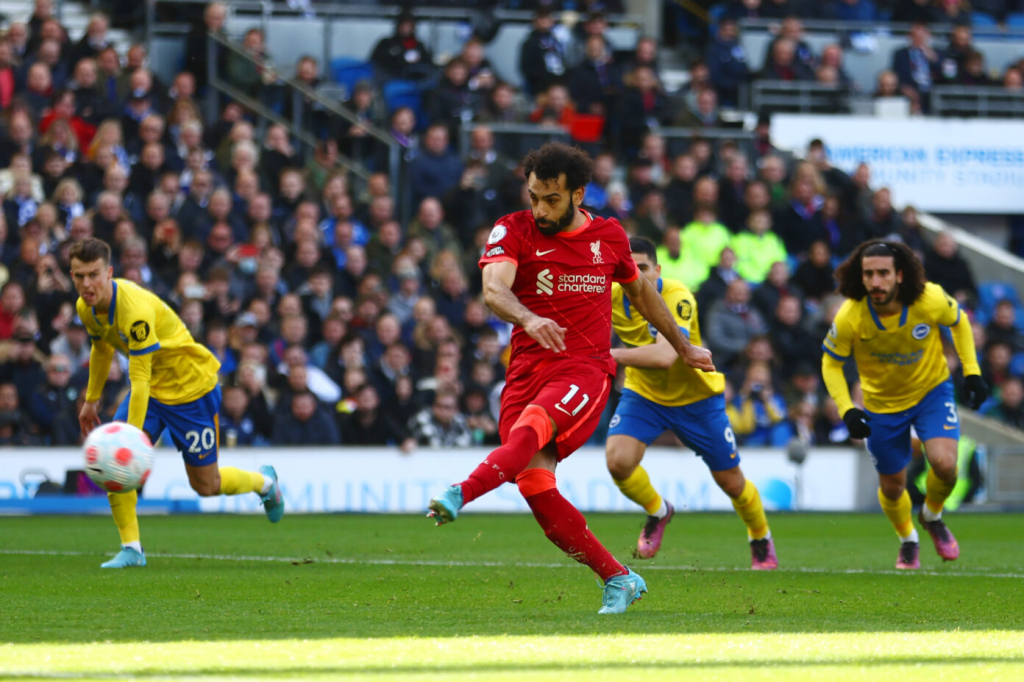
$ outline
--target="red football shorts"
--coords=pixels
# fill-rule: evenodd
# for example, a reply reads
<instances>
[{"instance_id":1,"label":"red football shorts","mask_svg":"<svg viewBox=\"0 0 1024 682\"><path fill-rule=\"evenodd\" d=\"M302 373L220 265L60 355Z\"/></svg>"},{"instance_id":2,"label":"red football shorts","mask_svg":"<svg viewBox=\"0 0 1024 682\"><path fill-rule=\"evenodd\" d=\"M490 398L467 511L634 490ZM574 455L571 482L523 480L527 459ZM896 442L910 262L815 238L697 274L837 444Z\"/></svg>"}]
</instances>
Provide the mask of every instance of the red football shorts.
<instances>
[{"instance_id":1,"label":"red football shorts","mask_svg":"<svg viewBox=\"0 0 1024 682\"><path fill-rule=\"evenodd\" d=\"M605 370L593 363L583 359L547 360L506 385L502 392L499 425L499 433L503 444L524 409L531 404L541 407L554 421L556 428L554 438L557 448L557 460L561 461L587 442L599 423L608 398L612 379Z\"/></svg>"}]
</instances>

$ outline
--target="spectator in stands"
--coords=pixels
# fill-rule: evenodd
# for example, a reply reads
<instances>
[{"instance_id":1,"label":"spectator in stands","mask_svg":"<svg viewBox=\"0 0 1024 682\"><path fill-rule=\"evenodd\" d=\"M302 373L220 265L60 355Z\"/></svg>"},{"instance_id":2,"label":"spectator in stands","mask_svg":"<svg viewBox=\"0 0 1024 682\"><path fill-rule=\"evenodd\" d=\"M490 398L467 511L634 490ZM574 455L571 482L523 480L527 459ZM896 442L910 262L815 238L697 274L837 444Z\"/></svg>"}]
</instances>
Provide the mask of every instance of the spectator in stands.
<instances>
[{"instance_id":1,"label":"spectator in stands","mask_svg":"<svg viewBox=\"0 0 1024 682\"><path fill-rule=\"evenodd\" d=\"M926 274L929 280L940 285L952 296L962 303L967 302L970 308L977 299L977 289L974 277L968 264L958 252L959 246L951 233L943 231L936 236L931 249L926 252L924 262Z\"/></svg>"},{"instance_id":2,"label":"spectator in stands","mask_svg":"<svg viewBox=\"0 0 1024 682\"><path fill-rule=\"evenodd\" d=\"M1016 307L1012 301L1004 299L998 302L995 307L991 321L985 328L987 344L1000 343L1006 344L1014 354L1024 352L1024 336L1018 329L1016 323Z\"/></svg>"},{"instance_id":3,"label":"spectator in stands","mask_svg":"<svg viewBox=\"0 0 1024 682\"><path fill-rule=\"evenodd\" d=\"M1024 75L1019 68L1009 67L1005 71L1002 83L1003 87L1008 91L1013 92L1021 92L1024 88Z\"/></svg>"},{"instance_id":4,"label":"spectator in stands","mask_svg":"<svg viewBox=\"0 0 1024 682\"><path fill-rule=\"evenodd\" d=\"M813 241L828 240L822 221L821 211L824 201L822 196L825 190L824 184L816 170L809 164L804 163L794 172L789 191L789 201L785 207L776 211L773 220L776 232L782 239L789 255L804 258Z\"/></svg>"},{"instance_id":5,"label":"spectator in stands","mask_svg":"<svg viewBox=\"0 0 1024 682\"><path fill-rule=\"evenodd\" d=\"M738 28L736 22L729 17L719 22L718 29L714 39L709 44L706 56L710 79L723 106L734 107L738 104L739 90L749 79L749 69L744 48L738 43Z\"/></svg>"},{"instance_id":6,"label":"spectator in stands","mask_svg":"<svg viewBox=\"0 0 1024 682\"><path fill-rule=\"evenodd\" d=\"M762 209L751 213L747 219L745 230L732 237L730 245L736 255L736 270L741 277L752 284L760 284L768 275L774 263L785 260L787 256L783 241L771 230L772 224L771 213Z\"/></svg>"},{"instance_id":7,"label":"spectator in stands","mask_svg":"<svg viewBox=\"0 0 1024 682\"><path fill-rule=\"evenodd\" d=\"M698 168L695 160L691 154L680 154L673 160L672 175L665 189L666 204L670 221L678 225L685 225L693 219L693 197Z\"/></svg>"},{"instance_id":8,"label":"spectator in stands","mask_svg":"<svg viewBox=\"0 0 1024 682\"><path fill-rule=\"evenodd\" d=\"M802 301L804 295L802 290L791 280L788 262L784 260L779 260L772 264L767 277L763 283L757 287L752 296L752 304L761 314L764 319L771 319L775 313L779 301L786 296L793 296Z\"/></svg>"},{"instance_id":9,"label":"spectator in stands","mask_svg":"<svg viewBox=\"0 0 1024 682\"><path fill-rule=\"evenodd\" d=\"M880 98L886 98L905 97L900 89L899 79L893 71L885 70L878 73L876 84L876 88L872 96L877 99Z\"/></svg>"},{"instance_id":10,"label":"spectator in stands","mask_svg":"<svg viewBox=\"0 0 1024 682\"><path fill-rule=\"evenodd\" d=\"M994 405L983 413L1017 429L1024 429L1024 385L1019 378L1011 377L1004 381L999 392L998 400Z\"/></svg>"},{"instance_id":11,"label":"spectator in stands","mask_svg":"<svg viewBox=\"0 0 1024 682\"><path fill-rule=\"evenodd\" d=\"M1012 352L1010 346L1004 343L989 343L985 349L983 360L981 364L982 376L990 387L999 388L1012 376L1011 371Z\"/></svg>"},{"instance_id":12,"label":"spectator in stands","mask_svg":"<svg viewBox=\"0 0 1024 682\"><path fill-rule=\"evenodd\" d=\"M835 84L843 88L853 88L855 85L853 80L843 65L843 52L841 47L837 44L833 43L825 46L822 51L819 68L825 67L834 69L835 73Z\"/></svg>"},{"instance_id":13,"label":"spectator in stands","mask_svg":"<svg viewBox=\"0 0 1024 682\"><path fill-rule=\"evenodd\" d=\"M833 278L833 269L831 263L831 252L826 242L818 240L811 244L807 260L798 266L793 276L793 283L800 288L807 298L813 301L820 301L835 290L836 284Z\"/></svg>"},{"instance_id":14,"label":"spectator in stands","mask_svg":"<svg viewBox=\"0 0 1024 682\"><path fill-rule=\"evenodd\" d=\"M409 164L408 174L411 199L414 205L419 205L427 197L440 198L459 183L463 170L463 163L456 154L449 149L449 131L445 124L436 123L430 126L424 136L422 150Z\"/></svg>"},{"instance_id":15,"label":"spectator in stands","mask_svg":"<svg viewBox=\"0 0 1024 682\"><path fill-rule=\"evenodd\" d=\"M568 89L560 83L553 83L545 92L538 94L536 100L537 106L529 117L529 122L550 126L560 126L568 130L572 125L576 112L575 105L570 98Z\"/></svg>"},{"instance_id":16,"label":"spectator in stands","mask_svg":"<svg viewBox=\"0 0 1024 682\"><path fill-rule=\"evenodd\" d=\"M709 267L689 250L684 248L680 235L680 228L673 226L669 226L664 233L662 244L657 250L658 262L662 267L663 276L683 282L690 290L695 290L707 279Z\"/></svg>"},{"instance_id":17,"label":"spectator in stands","mask_svg":"<svg viewBox=\"0 0 1024 682\"><path fill-rule=\"evenodd\" d=\"M967 57L975 50L971 43L972 37L970 25L962 24L954 27L950 34L947 47L939 53L939 61L935 71L936 82L943 84L955 84L960 81L965 68Z\"/></svg>"},{"instance_id":18,"label":"spectator in stands","mask_svg":"<svg viewBox=\"0 0 1024 682\"><path fill-rule=\"evenodd\" d=\"M586 41L583 61L569 72L568 80L571 97L580 112L593 115L604 116L613 110L621 85L621 75L612 58L611 52L602 35L590 35Z\"/></svg>"},{"instance_id":19,"label":"spectator in stands","mask_svg":"<svg viewBox=\"0 0 1024 682\"><path fill-rule=\"evenodd\" d=\"M658 43L653 37L645 36L638 39L633 54L624 62L622 71L626 74L635 72L638 68L645 67L651 69L653 76L656 80L660 80L660 70L658 60Z\"/></svg>"},{"instance_id":20,"label":"spectator in stands","mask_svg":"<svg viewBox=\"0 0 1024 682\"><path fill-rule=\"evenodd\" d=\"M971 3L966 0L934 0L934 4L937 9L936 23L969 24L971 23L970 11Z\"/></svg>"},{"instance_id":21,"label":"spectator in stands","mask_svg":"<svg viewBox=\"0 0 1024 682\"><path fill-rule=\"evenodd\" d=\"M18 391L19 404L30 405L30 398L35 388L45 381L46 375L43 365L45 357L35 345L35 332L30 329L29 317L22 317L15 330L12 343L4 362L0 366L0 383L14 383Z\"/></svg>"},{"instance_id":22,"label":"spectator in stands","mask_svg":"<svg viewBox=\"0 0 1024 682\"><path fill-rule=\"evenodd\" d=\"M40 429L47 445L73 445L78 444L81 432L76 417L76 399L79 392L70 385L72 367L69 358L56 354L47 359L45 379L33 391L29 404L29 412L33 421Z\"/></svg>"},{"instance_id":23,"label":"spectator in stands","mask_svg":"<svg viewBox=\"0 0 1024 682\"><path fill-rule=\"evenodd\" d=\"M892 205L890 189L883 187L874 192L872 199L872 210L866 219L866 238L888 238L892 236L900 236L902 232L902 218Z\"/></svg>"},{"instance_id":24,"label":"spectator in stands","mask_svg":"<svg viewBox=\"0 0 1024 682\"><path fill-rule=\"evenodd\" d=\"M220 414L220 428L219 441L222 447L249 446L266 444L256 427L253 416L249 408L249 398L244 388L237 385L228 385L223 388L223 405Z\"/></svg>"},{"instance_id":25,"label":"spectator in stands","mask_svg":"<svg viewBox=\"0 0 1024 682\"><path fill-rule=\"evenodd\" d=\"M370 60L378 71L378 79L383 82L391 79L420 80L431 76L434 71L432 56L427 48L416 36L415 29L416 19L411 10L405 9L396 17L394 35L381 39L373 49Z\"/></svg>"},{"instance_id":26,"label":"spectator in stands","mask_svg":"<svg viewBox=\"0 0 1024 682\"><path fill-rule=\"evenodd\" d=\"M910 100L912 113L928 113L930 109L930 94L933 83L933 75L938 65L938 54L930 45L931 34L926 24L915 21L910 30L910 45L896 51L893 56L893 70L897 76L902 94Z\"/></svg>"},{"instance_id":27,"label":"spectator in stands","mask_svg":"<svg viewBox=\"0 0 1024 682\"><path fill-rule=\"evenodd\" d=\"M420 202L416 217L409 227L408 232L408 238L421 238L426 249L426 260L431 263L439 252L448 251L458 257L461 251L461 246L454 228L445 222L443 209L439 201L431 197L427 197Z\"/></svg>"},{"instance_id":28,"label":"spectator in stands","mask_svg":"<svg viewBox=\"0 0 1024 682\"><path fill-rule=\"evenodd\" d=\"M490 123L523 123L527 118L527 113L514 88L510 84L499 82L492 91L476 117L477 122Z\"/></svg>"},{"instance_id":29,"label":"spectator in stands","mask_svg":"<svg viewBox=\"0 0 1024 682\"><path fill-rule=\"evenodd\" d=\"M694 220L685 226L680 236L691 252L709 268L718 264L722 250L729 245L731 235L728 229L718 221L713 207L698 207L695 212ZM708 178L698 181L698 186L703 182L713 182Z\"/></svg>"},{"instance_id":30,"label":"spectator in stands","mask_svg":"<svg viewBox=\"0 0 1024 682\"><path fill-rule=\"evenodd\" d=\"M707 341L717 360L723 368L728 366L735 360L751 339L767 332L768 328L759 312L750 306L750 287L743 279L736 279L728 285L723 299L712 304L707 313Z\"/></svg>"},{"instance_id":31,"label":"spectator in stands","mask_svg":"<svg viewBox=\"0 0 1024 682\"><path fill-rule=\"evenodd\" d=\"M0 383L0 445L8 446L13 445L41 445L41 439L36 433L36 429L20 406L17 388L12 383Z\"/></svg>"},{"instance_id":32,"label":"spectator in stands","mask_svg":"<svg viewBox=\"0 0 1024 682\"><path fill-rule=\"evenodd\" d=\"M921 23L926 24L936 22L940 20L938 8L933 4L933 0L895 0L892 17L893 22Z\"/></svg>"},{"instance_id":33,"label":"spectator in stands","mask_svg":"<svg viewBox=\"0 0 1024 682\"><path fill-rule=\"evenodd\" d=\"M472 445L472 436L464 415L459 411L458 392L453 386L443 385L436 390L433 405L422 410L410 420L409 427L417 444L421 446L437 449L459 447L468 447Z\"/></svg>"},{"instance_id":34,"label":"spectator in stands","mask_svg":"<svg viewBox=\"0 0 1024 682\"><path fill-rule=\"evenodd\" d=\"M440 82L428 92L427 103L429 119L432 123L441 123L447 125L451 135L455 136L464 121L472 120L477 104L476 95L469 87L468 82L469 74L468 67L459 57L450 60L444 69Z\"/></svg>"},{"instance_id":35,"label":"spectator in stands","mask_svg":"<svg viewBox=\"0 0 1024 682\"><path fill-rule=\"evenodd\" d=\"M766 80L797 81L810 81L815 80L815 75L810 66L797 59L796 46L794 42L784 37L773 42L771 50L771 59L767 60L759 78Z\"/></svg>"},{"instance_id":36,"label":"spectator in stands","mask_svg":"<svg viewBox=\"0 0 1024 682\"><path fill-rule=\"evenodd\" d=\"M459 56L468 69L468 86L470 90L478 95L480 101L491 93L498 81L492 65L485 53L485 42L473 35L463 45L462 51Z\"/></svg>"},{"instance_id":37,"label":"spectator in stands","mask_svg":"<svg viewBox=\"0 0 1024 682\"><path fill-rule=\"evenodd\" d=\"M766 70L776 66L777 55L775 46L780 42L786 40L790 41L792 45L794 66L790 67L796 69L800 74L812 73L816 62L815 56L810 46L805 40L803 25L799 17L791 15L784 18L777 37L769 44L765 57L764 66Z\"/></svg>"},{"instance_id":38,"label":"spectator in stands","mask_svg":"<svg viewBox=\"0 0 1024 682\"><path fill-rule=\"evenodd\" d=\"M849 431L840 415L833 399L829 397L825 401L815 421L815 443L819 445L830 445L837 446L850 444Z\"/></svg>"},{"instance_id":39,"label":"spectator in stands","mask_svg":"<svg viewBox=\"0 0 1024 682\"><path fill-rule=\"evenodd\" d=\"M970 86L989 87L997 84L994 80L990 78L985 69L984 56L981 52L975 51L971 51L965 58L963 70L959 80L959 85Z\"/></svg>"},{"instance_id":40,"label":"spectator in stands","mask_svg":"<svg viewBox=\"0 0 1024 682\"><path fill-rule=\"evenodd\" d=\"M545 91L566 74L565 49L563 43L551 33L556 22L548 9L539 9L534 17L533 30L520 48L519 69L523 77L524 86L529 94L534 95Z\"/></svg>"},{"instance_id":41,"label":"spectator in stands","mask_svg":"<svg viewBox=\"0 0 1024 682\"><path fill-rule=\"evenodd\" d=\"M718 128L724 125L718 107L718 97L714 89L706 88L698 93L696 99L696 108L685 108L674 120L675 125L680 127L703 128Z\"/></svg>"},{"instance_id":42,"label":"spectator in stands","mask_svg":"<svg viewBox=\"0 0 1024 682\"><path fill-rule=\"evenodd\" d=\"M273 443L278 446L295 446L336 445L341 444L335 423L319 403L313 393L307 390L294 393L290 398L288 411L279 414L275 420Z\"/></svg>"},{"instance_id":43,"label":"spectator in stands","mask_svg":"<svg viewBox=\"0 0 1024 682\"><path fill-rule=\"evenodd\" d=\"M627 75L625 80L627 87L623 95L622 112L622 143L627 155L632 158L638 151L644 135L650 131L651 127L663 122L668 112L668 107L662 87L654 71L649 67L639 67Z\"/></svg>"},{"instance_id":44,"label":"spectator in stands","mask_svg":"<svg viewBox=\"0 0 1024 682\"><path fill-rule=\"evenodd\" d=\"M877 8L872 0L839 0L835 4L834 8L835 18L842 21L857 21L866 22L875 21L877 17Z\"/></svg>"},{"instance_id":45,"label":"spectator in stands","mask_svg":"<svg viewBox=\"0 0 1024 682\"><path fill-rule=\"evenodd\" d=\"M356 389L354 397L356 404L355 410L349 413L338 413L337 418L341 441L349 446L398 446L404 452L408 453L414 449L416 442L409 435L404 426L397 422L381 409L381 401L376 388L371 384L364 384Z\"/></svg>"},{"instance_id":46,"label":"spectator in stands","mask_svg":"<svg viewBox=\"0 0 1024 682\"><path fill-rule=\"evenodd\" d=\"M755 362L748 367L745 378L733 402L734 412L730 419L734 430L745 446L762 447L784 447L792 436L792 429L786 421L786 406L782 398L774 393L771 373L768 366L762 362Z\"/></svg>"}]
</instances>

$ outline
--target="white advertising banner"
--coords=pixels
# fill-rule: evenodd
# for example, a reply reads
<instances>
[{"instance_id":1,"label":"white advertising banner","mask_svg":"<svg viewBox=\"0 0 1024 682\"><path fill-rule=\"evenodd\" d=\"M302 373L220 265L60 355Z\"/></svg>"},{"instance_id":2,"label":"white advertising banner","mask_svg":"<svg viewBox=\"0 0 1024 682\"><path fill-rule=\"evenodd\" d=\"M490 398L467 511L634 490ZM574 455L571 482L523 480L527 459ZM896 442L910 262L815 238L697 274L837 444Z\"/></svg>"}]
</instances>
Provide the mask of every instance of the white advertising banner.
<instances>
[{"instance_id":1,"label":"white advertising banner","mask_svg":"<svg viewBox=\"0 0 1024 682\"><path fill-rule=\"evenodd\" d=\"M775 146L803 152L812 139L819 138L825 142L832 165L851 173L862 161L870 165L872 187L891 187L896 206L912 204L919 209L931 212L966 213L1024 213L1024 122L927 118L885 119L870 117L778 114L772 117L771 134Z\"/></svg>"},{"instance_id":2,"label":"white advertising banner","mask_svg":"<svg viewBox=\"0 0 1024 682\"><path fill-rule=\"evenodd\" d=\"M348 512L373 513L424 513L430 497L452 483L464 479L489 452L484 449L436 452L422 449L409 456L390 448L301 448L222 450L221 463L252 470L263 464L272 464L278 472L289 513ZM757 485L767 509L853 510L855 506L856 466L859 453L851 449L813 449L802 469L789 462L783 450L743 450L742 467L747 477ZM655 486L681 510L732 510L730 499L717 487L704 463L687 450L656 448L649 451L643 462ZM638 509L619 492L606 470L604 450L586 447L558 465L558 489L582 511L634 511ZM54 481L63 483L65 471L83 467L82 455L77 449L25 449L0 452L0 501L31 497L32 492L19 481L23 470L43 471ZM189 486L180 455L171 451L160 451L144 493L146 499L198 500ZM529 509L513 484L504 486L472 503L467 511L525 512ZM207 512L262 513L255 495L200 499L200 509Z\"/></svg>"}]
</instances>

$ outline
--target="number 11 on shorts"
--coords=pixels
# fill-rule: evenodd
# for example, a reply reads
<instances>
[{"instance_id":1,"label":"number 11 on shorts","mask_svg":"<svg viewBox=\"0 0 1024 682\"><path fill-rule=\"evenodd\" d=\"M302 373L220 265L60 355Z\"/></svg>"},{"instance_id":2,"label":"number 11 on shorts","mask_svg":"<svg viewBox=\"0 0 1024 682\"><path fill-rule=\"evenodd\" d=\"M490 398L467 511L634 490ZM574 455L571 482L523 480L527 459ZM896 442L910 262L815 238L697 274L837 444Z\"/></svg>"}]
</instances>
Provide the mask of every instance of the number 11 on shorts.
<instances>
[{"instance_id":1,"label":"number 11 on shorts","mask_svg":"<svg viewBox=\"0 0 1024 682\"><path fill-rule=\"evenodd\" d=\"M563 412L572 416L576 416L589 401L589 395L584 393L578 405L570 412L563 406L568 406L570 402L574 399L579 391L579 385L571 384L569 390L565 396L561 399L560 404L556 404L556 408Z\"/></svg>"}]
</instances>

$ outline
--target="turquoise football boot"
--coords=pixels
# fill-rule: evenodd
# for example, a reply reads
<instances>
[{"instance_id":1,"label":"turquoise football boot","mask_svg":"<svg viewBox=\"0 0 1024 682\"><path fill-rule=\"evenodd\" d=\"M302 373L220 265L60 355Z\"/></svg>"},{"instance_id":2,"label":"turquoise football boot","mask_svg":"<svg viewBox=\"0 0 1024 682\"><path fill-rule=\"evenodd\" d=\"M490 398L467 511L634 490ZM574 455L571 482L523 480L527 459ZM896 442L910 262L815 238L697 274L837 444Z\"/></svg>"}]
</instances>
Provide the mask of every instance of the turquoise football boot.
<instances>
[{"instance_id":1,"label":"turquoise football boot","mask_svg":"<svg viewBox=\"0 0 1024 682\"><path fill-rule=\"evenodd\" d=\"M454 485L448 488L441 494L431 500L428 506L429 511L427 516L436 519L436 525L440 525L452 522L457 518L459 510L463 507L463 495L460 486Z\"/></svg>"},{"instance_id":2,"label":"turquoise football boot","mask_svg":"<svg viewBox=\"0 0 1024 682\"><path fill-rule=\"evenodd\" d=\"M130 547L122 547L118 554L110 560L101 564L101 568L114 568L145 567L147 564L144 554Z\"/></svg>"},{"instance_id":3,"label":"turquoise football boot","mask_svg":"<svg viewBox=\"0 0 1024 682\"><path fill-rule=\"evenodd\" d=\"M643 578L627 567L628 574L611 577L605 584L601 608L598 614L624 613L629 605L640 599L642 594L647 592L646 584Z\"/></svg>"},{"instance_id":4,"label":"turquoise football boot","mask_svg":"<svg viewBox=\"0 0 1024 682\"><path fill-rule=\"evenodd\" d=\"M260 495L261 503L263 504L267 517L271 523L276 523L280 521L284 514L285 506L278 481L278 478L275 470L272 466L264 465L259 468L259 473L273 481L271 486L267 493Z\"/></svg>"}]
</instances>

